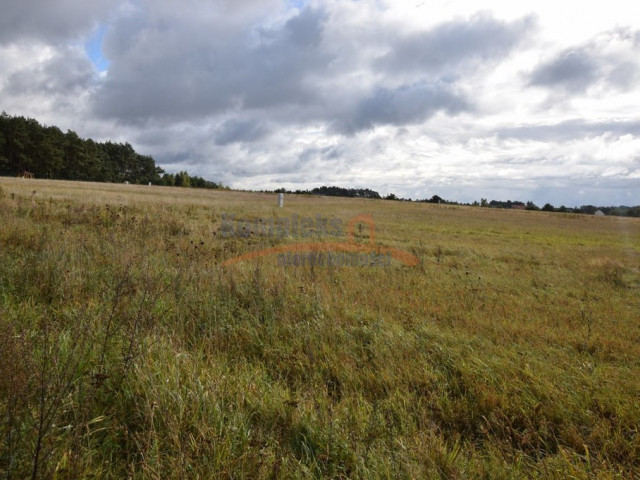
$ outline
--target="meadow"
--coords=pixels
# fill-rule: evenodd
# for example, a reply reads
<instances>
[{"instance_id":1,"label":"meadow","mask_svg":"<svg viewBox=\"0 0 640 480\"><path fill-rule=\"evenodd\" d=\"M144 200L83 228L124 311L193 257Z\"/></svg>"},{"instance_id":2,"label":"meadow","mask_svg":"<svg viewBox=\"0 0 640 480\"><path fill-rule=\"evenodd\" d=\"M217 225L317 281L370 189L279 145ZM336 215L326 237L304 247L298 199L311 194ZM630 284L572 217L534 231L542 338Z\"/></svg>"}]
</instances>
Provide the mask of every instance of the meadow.
<instances>
[{"instance_id":1,"label":"meadow","mask_svg":"<svg viewBox=\"0 0 640 480\"><path fill-rule=\"evenodd\" d=\"M640 219L495 209L391 201L286 195L284 208L277 208L275 195L232 191L0 178L0 478L209 479L343 478L366 479L640 479ZM346 222L359 214L373 216L377 248L406 251L420 261L414 266L393 260L390 265L352 266L282 266L274 255L223 265L227 260L259 250L300 243L300 238L221 236L222 214L244 218L331 217ZM354 242L369 242L369 226L356 227Z\"/></svg>"}]
</instances>

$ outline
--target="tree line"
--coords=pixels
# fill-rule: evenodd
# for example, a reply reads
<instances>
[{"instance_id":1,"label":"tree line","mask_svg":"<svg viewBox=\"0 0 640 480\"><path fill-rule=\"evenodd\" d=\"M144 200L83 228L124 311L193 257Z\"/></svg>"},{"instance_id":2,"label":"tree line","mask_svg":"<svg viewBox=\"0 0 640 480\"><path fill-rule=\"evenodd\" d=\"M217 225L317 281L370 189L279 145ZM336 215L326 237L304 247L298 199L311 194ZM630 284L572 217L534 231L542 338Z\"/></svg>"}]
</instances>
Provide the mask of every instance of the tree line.
<instances>
[{"instance_id":1,"label":"tree line","mask_svg":"<svg viewBox=\"0 0 640 480\"><path fill-rule=\"evenodd\" d=\"M335 186L323 186L307 190L309 189L303 190L300 189L292 191L284 188L276 189L273 193L284 193L305 194L342 197L353 198L363 198L380 199L381 197L379 193L367 188L364 189L360 188L347 188Z\"/></svg>"},{"instance_id":2,"label":"tree line","mask_svg":"<svg viewBox=\"0 0 640 480\"><path fill-rule=\"evenodd\" d=\"M501 201L481 199L480 203L475 202L471 205L476 206L495 208L516 208L528 210L564 213L575 213L592 215L599 211L606 215L640 217L640 206L605 206L583 205L579 207L567 207L563 205L558 208L547 202L542 208L530 201L526 202L514 201L509 200L505 201Z\"/></svg>"},{"instance_id":3,"label":"tree line","mask_svg":"<svg viewBox=\"0 0 640 480\"><path fill-rule=\"evenodd\" d=\"M555 207L547 202L543 207L539 207L533 202L489 200L482 198L479 202L463 203L444 199L438 195L434 195L428 198L414 200L410 198L401 198L392 193L383 197L376 191L366 188L347 188L335 186L323 186L309 190L288 190L284 188L275 189L272 193L282 193L316 195L333 196L355 198L367 198L400 201L412 201L424 203L470 206L507 209L517 209L565 213L594 214L599 210L606 215L640 217L640 206L603 206L585 205L578 207Z\"/></svg>"},{"instance_id":4,"label":"tree line","mask_svg":"<svg viewBox=\"0 0 640 480\"><path fill-rule=\"evenodd\" d=\"M197 176L191 176L185 171L174 174L167 173L155 163L154 159L150 156L137 153L129 143L100 142L81 138L71 129L64 133L57 127L42 125L34 119L17 116L10 116L5 111L0 116L0 175L10 176L23 175L27 172L39 178L141 184L151 183L156 185L179 186L187 186L199 188L221 188L222 185Z\"/></svg>"}]
</instances>

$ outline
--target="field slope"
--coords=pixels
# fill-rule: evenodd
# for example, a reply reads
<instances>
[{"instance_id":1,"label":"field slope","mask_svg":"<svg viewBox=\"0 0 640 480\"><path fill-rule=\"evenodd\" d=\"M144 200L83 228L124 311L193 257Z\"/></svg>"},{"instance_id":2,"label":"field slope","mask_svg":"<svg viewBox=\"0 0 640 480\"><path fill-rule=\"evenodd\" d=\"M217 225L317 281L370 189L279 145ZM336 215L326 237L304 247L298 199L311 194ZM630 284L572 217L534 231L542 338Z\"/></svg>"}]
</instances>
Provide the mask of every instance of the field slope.
<instances>
[{"instance_id":1,"label":"field slope","mask_svg":"<svg viewBox=\"0 0 640 480\"><path fill-rule=\"evenodd\" d=\"M288 195L280 210L273 195L140 186L0 178L0 478L248 478L485 478L640 479L640 220L371 200ZM273 236L225 237L221 234L223 213L250 220L324 216L342 220L343 237L313 239L322 242L346 242L346 223L358 214L373 216L376 248L402 250L421 260L415 267L393 260L389 266L282 266L274 255L223 266L223 262L257 250L307 241ZM354 229L354 241L367 244L371 228L362 224Z\"/></svg>"}]
</instances>

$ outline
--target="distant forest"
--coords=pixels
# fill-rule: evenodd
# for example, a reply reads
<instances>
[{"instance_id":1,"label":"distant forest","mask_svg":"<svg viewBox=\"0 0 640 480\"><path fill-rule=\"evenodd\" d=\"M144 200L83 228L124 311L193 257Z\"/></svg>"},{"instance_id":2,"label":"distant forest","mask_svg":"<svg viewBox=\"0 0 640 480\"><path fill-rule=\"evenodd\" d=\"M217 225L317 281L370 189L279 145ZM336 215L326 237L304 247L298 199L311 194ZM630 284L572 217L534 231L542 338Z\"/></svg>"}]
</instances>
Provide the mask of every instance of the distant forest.
<instances>
[{"instance_id":1,"label":"distant forest","mask_svg":"<svg viewBox=\"0 0 640 480\"><path fill-rule=\"evenodd\" d=\"M640 206L619 206L599 207L592 205L586 205L572 208L564 206L556 207L548 203L541 207L530 201L526 202L509 200L502 201L482 199L471 203L462 203L446 200L436 194L429 198L416 200L400 198L391 193L383 197L377 192L369 189L353 188L347 188L335 186L323 186L309 190L287 190L283 188L277 189L273 193L286 193L357 198L366 198L402 201L413 201L427 203L472 206L494 208L547 211L552 212L588 214L595 214L599 211L606 215L640 217Z\"/></svg>"},{"instance_id":2,"label":"distant forest","mask_svg":"<svg viewBox=\"0 0 640 480\"><path fill-rule=\"evenodd\" d=\"M222 188L222 185L196 176L191 176L185 171L174 174L167 173L157 165L152 157L137 153L129 143L97 142L91 139L82 139L74 131L68 130L65 134L57 126L44 126L34 119L17 116L11 116L4 112L0 116L0 175L13 176L32 175L38 178L141 184L151 183L156 185L193 187L200 188Z\"/></svg>"},{"instance_id":3,"label":"distant forest","mask_svg":"<svg viewBox=\"0 0 640 480\"><path fill-rule=\"evenodd\" d=\"M289 191L283 188L275 190L275 193L285 193L308 194L343 197L379 199L382 198L378 192L368 189L347 188L334 186L329 187L323 186L324 187L315 188L311 190L303 190Z\"/></svg>"}]
</instances>

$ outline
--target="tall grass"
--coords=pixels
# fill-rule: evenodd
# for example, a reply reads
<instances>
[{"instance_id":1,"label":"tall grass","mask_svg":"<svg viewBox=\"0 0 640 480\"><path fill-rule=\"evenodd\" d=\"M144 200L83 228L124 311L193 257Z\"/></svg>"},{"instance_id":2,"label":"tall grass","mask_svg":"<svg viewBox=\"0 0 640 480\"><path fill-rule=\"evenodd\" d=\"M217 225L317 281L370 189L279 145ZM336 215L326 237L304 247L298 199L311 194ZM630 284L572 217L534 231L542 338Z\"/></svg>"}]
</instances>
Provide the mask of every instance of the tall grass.
<instances>
[{"instance_id":1,"label":"tall grass","mask_svg":"<svg viewBox=\"0 0 640 480\"><path fill-rule=\"evenodd\" d=\"M165 188L1 179L0 194L0 475L4 478L574 478L637 478L640 467L640 383L640 221L556 215L380 201L292 197L278 210L274 196L234 192L198 192ZM345 221L362 212L374 214L378 245L407 250L422 260L417 267L281 267L273 257L221 267L223 260L293 239L221 238L219 231L223 212L254 219L275 215L336 215Z\"/></svg>"}]
</instances>

